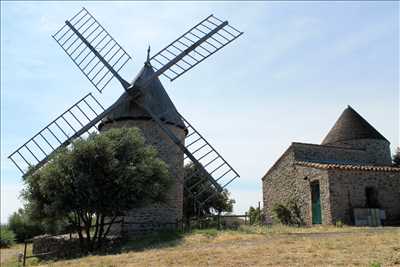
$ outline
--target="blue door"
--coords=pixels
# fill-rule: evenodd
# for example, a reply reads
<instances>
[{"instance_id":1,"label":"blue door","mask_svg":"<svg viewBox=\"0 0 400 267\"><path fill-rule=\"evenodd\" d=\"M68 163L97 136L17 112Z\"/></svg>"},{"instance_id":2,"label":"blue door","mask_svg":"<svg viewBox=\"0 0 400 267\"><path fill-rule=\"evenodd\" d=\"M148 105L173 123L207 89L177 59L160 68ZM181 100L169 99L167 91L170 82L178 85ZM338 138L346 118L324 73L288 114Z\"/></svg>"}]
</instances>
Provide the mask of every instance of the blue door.
<instances>
[{"instance_id":1,"label":"blue door","mask_svg":"<svg viewBox=\"0 0 400 267\"><path fill-rule=\"evenodd\" d=\"M320 189L319 182L313 182L311 185L311 190L312 210L312 223L315 224L321 224L322 222L321 210L320 193Z\"/></svg>"}]
</instances>

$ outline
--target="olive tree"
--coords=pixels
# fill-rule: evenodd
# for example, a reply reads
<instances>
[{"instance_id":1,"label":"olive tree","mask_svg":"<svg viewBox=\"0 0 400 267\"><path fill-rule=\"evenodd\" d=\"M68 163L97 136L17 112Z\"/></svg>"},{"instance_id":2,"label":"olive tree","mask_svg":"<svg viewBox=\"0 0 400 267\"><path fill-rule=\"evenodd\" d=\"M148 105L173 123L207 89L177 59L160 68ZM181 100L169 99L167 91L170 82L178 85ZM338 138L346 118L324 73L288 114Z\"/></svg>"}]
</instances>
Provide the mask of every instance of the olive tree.
<instances>
[{"instance_id":1,"label":"olive tree","mask_svg":"<svg viewBox=\"0 0 400 267\"><path fill-rule=\"evenodd\" d=\"M112 129L100 134L91 134L88 138L75 141L67 148L61 149L50 161L37 171L25 177L24 180L26 187L23 194L29 208L36 217L41 218L66 219L78 233L81 246L87 251L92 251L101 247L112 226L118 217L133 208L141 207L150 203L161 202L165 200L165 193L171 185L171 178L166 164L157 157L157 152L153 147L145 145L145 141L138 128L124 128L120 129Z\"/></svg>"}]
</instances>

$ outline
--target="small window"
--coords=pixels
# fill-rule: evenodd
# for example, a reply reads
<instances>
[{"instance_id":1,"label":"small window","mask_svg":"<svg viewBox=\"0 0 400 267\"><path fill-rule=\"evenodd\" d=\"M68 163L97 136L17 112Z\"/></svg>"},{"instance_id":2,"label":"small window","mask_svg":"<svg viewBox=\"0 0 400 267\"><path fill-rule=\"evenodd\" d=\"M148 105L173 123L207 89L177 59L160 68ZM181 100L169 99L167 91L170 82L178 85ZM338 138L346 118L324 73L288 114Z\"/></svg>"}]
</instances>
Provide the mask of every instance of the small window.
<instances>
[{"instance_id":1,"label":"small window","mask_svg":"<svg viewBox=\"0 0 400 267\"><path fill-rule=\"evenodd\" d=\"M376 189L377 188L371 187L366 187L365 191L366 197L366 207L369 208L379 208L380 206L378 200L378 193Z\"/></svg>"}]
</instances>

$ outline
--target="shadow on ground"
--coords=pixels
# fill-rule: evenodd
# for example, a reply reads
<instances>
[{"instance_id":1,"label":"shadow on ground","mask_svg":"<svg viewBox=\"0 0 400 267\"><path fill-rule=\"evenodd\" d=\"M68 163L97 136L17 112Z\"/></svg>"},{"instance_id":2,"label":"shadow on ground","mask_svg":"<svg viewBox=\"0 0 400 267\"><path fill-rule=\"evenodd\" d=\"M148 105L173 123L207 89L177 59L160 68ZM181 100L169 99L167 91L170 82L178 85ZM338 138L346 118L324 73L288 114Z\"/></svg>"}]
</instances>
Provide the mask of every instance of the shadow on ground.
<instances>
[{"instance_id":1,"label":"shadow on ground","mask_svg":"<svg viewBox=\"0 0 400 267\"><path fill-rule=\"evenodd\" d=\"M151 234L144 236L130 239L122 242L115 252L123 252L138 251L142 251L147 249L162 248L173 247L181 244L185 233L179 232L158 232L160 233Z\"/></svg>"}]
</instances>

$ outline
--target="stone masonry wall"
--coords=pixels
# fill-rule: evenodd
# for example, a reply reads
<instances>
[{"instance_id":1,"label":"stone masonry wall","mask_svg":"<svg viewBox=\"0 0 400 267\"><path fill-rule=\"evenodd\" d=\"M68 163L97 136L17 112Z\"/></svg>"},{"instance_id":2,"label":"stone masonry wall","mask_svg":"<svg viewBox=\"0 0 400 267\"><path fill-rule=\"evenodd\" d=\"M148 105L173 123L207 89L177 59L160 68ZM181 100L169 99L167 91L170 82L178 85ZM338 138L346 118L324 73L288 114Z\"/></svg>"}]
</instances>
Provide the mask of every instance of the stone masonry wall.
<instances>
[{"instance_id":1,"label":"stone masonry wall","mask_svg":"<svg viewBox=\"0 0 400 267\"><path fill-rule=\"evenodd\" d=\"M366 164L371 163L370 157L366 151L361 149L351 149L339 147L318 145L313 144L293 143L292 145L294 148L296 160L300 161L304 161L334 163L345 164L349 163L356 164Z\"/></svg>"},{"instance_id":2,"label":"stone masonry wall","mask_svg":"<svg viewBox=\"0 0 400 267\"><path fill-rule=\"evenodd\" d=\"M328 172L325 170L311 168L295 165L295 176L297 180L298 195L299 203L301 203L302 212L304 220L307 225L312 225L312 210L311 187L311 183L315 182L319 182L320 192L320 202L321 208L322 224L332 224L331 210L330 193L329 189Z\"/></svg>"},{"instance_id":3,"label":"stone masonry wall","mask_svg":"<svg viewBox=\"0 0 400 267\"><path fill-rule=\"evenodd\" d=\"M155 122L147 120L127 120L123 121L117 121L105 124L101 130L104 131L113 127L119 128L122 127L138 127L142 132L146 140L147 144L152 145L159 151L159 157L167 163L171 174L176 179L167 195L167 201L159 205L152 205L146 208L134 209L129 212L124 218L124 224L121 230L126 233L130 234L134 234L150 232L156 230L176 227L176 223L182 219L183 205L183 181L184 177L183 160L183 152L170 139ZM185 135L185 130L171 125L166 126L184 143Z\"/></svg>"},{"instance_id":4,"label":"stone masonry wall","mask_svg":"<svg viewBox=\"0 0 400 267\"><path fill-rule=\"evenodd\" d=\"M327 175L327 171L323 170L307 168L294 165L294 153L289 149L277 163L270 170L263 178L263 198L264 208L263 212L265 216L266 223L272 223L272 210L275 204L284 204L292 199L296 200L304 222L308 225L312 225L311 202L311 187L310 183L318 180L320 184L321 206L322 219L324 224L330 224L331 221L329 195Z\"/></svg>"},{"instance_id":5,"label":"stone masonry wall","mask_svg":"<svg viewBox=\"0 0 400 267\"><path fill-rule=\"evenodd\" d=\"M367 163L375 165L391 165L392 159L391 160L390 144L387 140L374 139L360 139L356 140L353 140L338 142L333 145L340 147L346 147L356 149L360 149L365 150L365 152Z\"/></svg>"},{"instance_id":6,"label":"stone masonry wall","mask_svg":"<svg viewBox=\"0 0 400 267\"><path fill-rule=\"evenodd\" d=\"M400 172L363 171L343 170L329 170L329 179L332 208L332 222L339 220L347 224L351 224L353 220L352 215L352 208L366 207L366 195L365 191L366 187L375 187L378 193L378 200L380 205L386 212L387 220L390 221L400 220Z\"/></svg>"}]
</instances>

